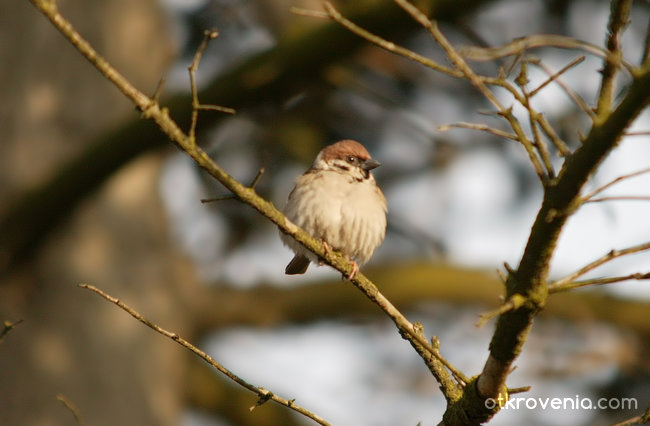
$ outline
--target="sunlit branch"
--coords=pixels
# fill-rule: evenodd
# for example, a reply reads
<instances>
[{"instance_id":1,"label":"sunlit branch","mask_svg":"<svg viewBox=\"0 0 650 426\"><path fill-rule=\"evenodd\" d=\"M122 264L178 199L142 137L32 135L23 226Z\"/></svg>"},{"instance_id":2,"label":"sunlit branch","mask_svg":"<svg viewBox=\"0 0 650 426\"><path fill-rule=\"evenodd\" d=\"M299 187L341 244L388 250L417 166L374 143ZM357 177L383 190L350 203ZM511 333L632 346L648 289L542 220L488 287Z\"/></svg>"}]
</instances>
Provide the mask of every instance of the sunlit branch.
<instances>
[{"instance_id":1,"label":"sunlit branch","mask_svg":"<svg viewBox=\"0 0 650 426\"><path fill-rule=\"evenodd\" d=\"M204 37L194 56L192 63L188 68L191 88L192 104L191 123L188 135L191 143L196 144L196 127L198 119L198 114L200 110L223 112L223 113L234 114L235 109L216 105L201 105L198 98L198 92L195 79L195 75L203 55L210 41L218 37L219 33L215 30L206 30L204 33Z\"/></svg>"},{"instance_id":2,"label":"sunlit branch","mask_svg":"<svg viewBox=\"0 0 650 426\"><path fill-rule=\"evenodd\" d=\"M545 141L542 138L537 120L537 113L533 108L530 101L531 96L527 89L528 79L527 73L528 67L528 61L522 61L520 68L520 73L515 81L520 87L524 97L525 102L522 104L528 112L529 123L533 136L533 143L545 168L548 178L553 179L555 175L555 172L550 157L549 151Z\"/></svg>"},{"instance_id":3,"label":"sunlit branch","mask_svg":"<svg viewBox=\"0 0 650 426\"><path fill-rule=\"evenodd\" d=\"M537 113L535 119L538 124L555 147L560 155L565 157L569 155L571 151L567 145L557 134L546 118L542 113Z\"/></svg>"},{"instance_id":4,"label":"sunlit branch","mask_svg":"<svg viewBox=\"0 0 650 426\"><path fill-rule=\"evenodd\" d=\"M153 120L166 135L204 170L232 192L236 199L252 207L276 225L282 233L289 235L328 264L346 276L350 275L353 266L346 257L333 250L326 251L321 243L286 218L272 203L258 195L253 188L247 187L231 176L208 156L189 136L184 133L170 116L169 111L138 90L104 59L90 45L57 10L56 3L52 0L30 0L78 50L87 59L142 111L142 117ZM453 366L436 351L423 335L416 333L414 325L389 301L367 277L359 273L351 281L353 285L390 317L397 327L401 335L414 346L419 345L426 350L450 371L461 387L468 382L467 377Z\"/></svg>"},{"instance_id":5,"label":"sunlit branch","mask_svg":"<svg viewBox=\"0 0 650 426\"><path fill-rule=\"evenodd\" d=\"M591 107L572 89L561 80L558 78L554 81L566 92L569 97L591 120L595 119L596 115ZM552 71L542 62L538 61L533 63L549 75L553 75Z\"/></svg>"},{"instance_id":6,"label":"sunlit branch","mask_svg":"<svg viewBox=\"0 0 650 426\"><path fill-rule=\"evenodd\" d=\"M488 61L508 56L519 55L528 50L536 48L553 47L565 49L580 50L605 59L609 56L609 52L596 45L565 36L552 34L536 34L515 39L511 42L502 46L486 48L473 46L465 47L459 49L460 54L468 60L479 61ZM631 72L634 67L622 59L620 62L625 69Z\"/></svg>"},{"instance_id":7,"label":"sunlit branch","mask_svg":"<svg viewBox=\"0 0 650 426\"><path fill-rule=\"evenodd\" d=\"M525 298L520 295L515 295L510 298L498 308L489 312L480 315L476 323L476 327L481 327L488 321L493 318L518 308L522 306L525 302Z\"/></svg>"},{"instance_id":8,"label":"sunlit branch","mask_svg":"<svg viewBox=\"0 0 650 426\"><path fill-rule=\"evenodd\" d=\"M612 250L588 264L584 266L575 272L565 277L553 282L548 285L549 290L553 288L563 288L563 286L574 281L585 274L608 262L620 257L649 250L650 250L650 241L649 243L645 243L618 250Z\"/></svg>"},{"instance_id":9,"label":"sunlit branch","mask_svg":"<svg viewBox=\"0 0 650 426\"><path fill-rule=\"evenodd\" d=\"M585 201L585 203L607 202L608 201L650 201L650 196L608 196L610 197L605 197L591 198Z\"/></svg>"},{"instance_id":10,"label":"sunlit branch","mask_svg":"<svg viewBox=\"0 0 650 426\"><path fill-rule=\"evenodd\" d=\"M635 131L633 132L627 132L626 131L625 136L646 136L650 135L650 131Z\"/></svg>"},{"instance_id":11,"label":"sunlit branch","mask_svg":"<svg viewBox=\"0 0 650 426\"><path fill-rule=\"evenodd\" d=\"M591 200L597 195L616 184L624 180L639 176L650 172L650 168L645 168L629 174L622 175L616 178L604 185L598 188L582 197L583 203Z\"/></svg>"},{"instance_id":12,"label":"sunlit branch","mask_svg":"<svg viewBox=\"0 0 650 426\"><path fill-rule=\"evenodd\" d=\"M502 105L491 90L487 87L485 79L474 72L442 33L439 29L437 23L432 21L415 6L405 0L393 0L424 28L427 30L434 39L443 49L451 62L483 95L499 112L499 113L510 125L512 129L527 152L530 160L538 176L544 185L548 182L548 178L535 150L534 144L526 135L521 125L512 112L512 107L507 108Z\"/></svg>"},{"instance_id":13,"label":"sunlit branch","mask_svg":"<svg viewBox=\"0 0 650 426\"><path fill-rule=\"evenodd\" d=\"M325 2L324 6L327 13L330 18L344 27L353 33L392 53L405 57L437 71L456 77L462 77L462 73L452 68L440 64L411 50L395 44L365 30L346 18L329 2Z\"/></svg>"},{"instance_id":14,"label":"sunlit branch","mask_svg":"<svg viewBox=\"0 0 650 426\"><path fill-rule=\"evenodd\" d=\"M484 124L474 123L458 122L460 123L453 123L439 126L437 130L442 132L447 131L453 128L461 128L482 131L492 134L496 136L515 141L519 141L515 134L504 131L494 128L488 126Z\"/></svg>"},{"instance_id":15,"label":"sunlit branch","mask_svg":"<svg viewBox=\"0 0 650 426\"><path fill-rule=\"evenodd\" d=\"M56 399L69 411L70 411L74 418L76 423L80 426L84 426L85 424L79 411L75 404L70 401L66 396L62 394L57 394Z\"/></svg>"},{"instance_id":16,"label":"sunlit branch","mask_svg":"<svg viewBox=\"0 0 650 426\"><path fill-rule=\"evenodd\" d=\"M549 286L549 293L552 294L592 285L603 285L617 283L632 280L650 280L650 273L635 273L623 276L607 277L590 279L578 281L573 281L560 284L553 284Z\"/></svg>"},{"instance_id":17,"label":"sunlit branch","mask_svg":"<svg viewBox=\"0 0 650 426\"><path fill-rule=\"evenodd\" d=\"M536 88L529 93L529 97L532 98L538 93L545 87L554 81L555 81L563 74L572 68L578 65L584 61L586 57L584 56L580 56L556 72L550 75L550 77ZM531 64L536 64L541 63L541 61L530 61Z\"/></svg>"},{"instance_id":18,"label":"sunlit branch","mask_svg":"<svg viewBox=\"0 0 650 426\"><path fill-rule=\"evenodd\" d=\"M80 287L90 290L99 295L108 301L116 305L137 320L155 331L172 340L190 351L206 362L229 379L237 384L258 395L258 406L269 400L289 408L309 418L322 425L328 425L331 424L319 416L300 406L295 404L294 400L290 400L280 397L268 390L251 384L246 381L216 361L206 353L190 343L175 333L166 330L144 317L139 313L118 299L109 295L96 287L85 284L79 284Z\"/></svg>"}]
</instances>

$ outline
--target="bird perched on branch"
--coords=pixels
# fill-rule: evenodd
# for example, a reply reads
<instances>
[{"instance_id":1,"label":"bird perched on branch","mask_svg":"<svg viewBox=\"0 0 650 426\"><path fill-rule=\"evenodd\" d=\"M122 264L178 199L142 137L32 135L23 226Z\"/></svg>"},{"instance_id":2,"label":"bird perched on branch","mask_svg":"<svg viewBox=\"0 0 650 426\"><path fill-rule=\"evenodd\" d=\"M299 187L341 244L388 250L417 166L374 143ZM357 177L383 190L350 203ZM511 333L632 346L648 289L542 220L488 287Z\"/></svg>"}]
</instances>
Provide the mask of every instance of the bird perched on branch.
<instances>
[{"instance_id":1,"label":"bird perched on branch","mask_svg":"<svg viewBox=\"0 0 650 426\"><path fill-rule=\"evenodd\" d=\"M320 151L311 167L302 175L297 178L295 186L289 196L284 212L288 218L315 238L321 240L326 251L335 250L347 256L352 266L352 271L347 278L352 279L359 272L359 267L368 261L385 236L387 207L385 198L370 170L379 167L380 163L372 158L364 146L354 140L343 140L326 147ZM281 234L282 241L294 251L295 255L285 270L285 274L305 274L310 262L321 263L316 256L287 234Z\"/></svg>"}]
</instances>

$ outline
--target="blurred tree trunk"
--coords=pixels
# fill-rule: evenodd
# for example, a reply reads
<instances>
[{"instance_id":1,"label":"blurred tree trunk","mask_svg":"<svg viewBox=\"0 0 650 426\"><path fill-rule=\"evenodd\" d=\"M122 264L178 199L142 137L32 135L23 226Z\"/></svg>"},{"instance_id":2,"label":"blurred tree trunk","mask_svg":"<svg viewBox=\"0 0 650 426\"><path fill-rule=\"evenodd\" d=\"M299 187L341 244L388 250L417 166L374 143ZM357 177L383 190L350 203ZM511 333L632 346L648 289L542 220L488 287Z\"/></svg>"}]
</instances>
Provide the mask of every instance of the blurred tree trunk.
<instances>
[{"instance_id":1,"label":"blurred tree trunk","mask_svg":"<svg viewBox=\"0 0 650 426\"><path fill-rule=\"evenodd\" d=\"M182 370L167 367L183 359L179 351L169 351L169 344L96 300L76 287L77 282L100 277L108 289L156 307L155 312L165 311L166 299L150 295L171 286L172 271L162 262L170 255L164 243L166 228L155 194L158 156L146 156L94 195L79 211L65 210L62 214L69 220L39 252L34 261L0 278L0 320L24 320L0 344L0 422L4 425L73 425L73 415L55 398L61 393L77 407L88 425L145 424L177 424L181 405L177 389L182 386ZM85 150L88 139L133 115L133 106L103 78L64 40L27 0L0 2L0 93L4 94L0 109L3 137L0 159L0 207L3 216L17 195L45 179L64 163ZM157 0L136 1L122 0L101 1L57 0L58 7L78 25L81 32L136 84L152 89L173 60L173 44L167 19ZM31 227L36 228L51 215L57 200L39 199L43 204L33 217ZM123 262L136 251L144 254L135 262ZM83 181L85 175L81 171L72 178ZM149 215L134 215L143 208Z\"/></svg>"}]
</instances>

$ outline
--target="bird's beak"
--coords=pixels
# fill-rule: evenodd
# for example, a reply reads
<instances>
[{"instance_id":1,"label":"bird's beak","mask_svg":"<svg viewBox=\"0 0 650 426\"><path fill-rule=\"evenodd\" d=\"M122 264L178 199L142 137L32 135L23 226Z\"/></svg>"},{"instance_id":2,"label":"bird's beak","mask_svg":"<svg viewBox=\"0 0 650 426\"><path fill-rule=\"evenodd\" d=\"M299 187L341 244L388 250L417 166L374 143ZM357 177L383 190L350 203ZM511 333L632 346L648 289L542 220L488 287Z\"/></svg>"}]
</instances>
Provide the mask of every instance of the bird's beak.
<instances>
[{"instance_id":1,"label":"bird's beak","mask_svg":"<svg viewBox=\"0 0 650 426\"><path fill-rule=\"evenodd\" d=\"M361 164L361 168L366 171L369 171L378 167L382 164L381 163L371 158L367 160L366 160L362 163Z\"/></svg>"}]
</instances>

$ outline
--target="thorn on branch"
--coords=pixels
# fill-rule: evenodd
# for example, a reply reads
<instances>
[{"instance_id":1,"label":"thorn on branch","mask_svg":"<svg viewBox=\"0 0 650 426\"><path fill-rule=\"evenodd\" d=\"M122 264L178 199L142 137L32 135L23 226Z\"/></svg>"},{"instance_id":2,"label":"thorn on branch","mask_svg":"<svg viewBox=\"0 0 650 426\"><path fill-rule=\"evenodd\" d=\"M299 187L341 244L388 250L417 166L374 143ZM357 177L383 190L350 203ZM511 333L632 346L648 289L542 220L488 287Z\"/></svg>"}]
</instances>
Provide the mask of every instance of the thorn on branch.
<instances>
[{"instance_id":1,"label":"thorn on branch","mask_svg":"<svg viewBox=\"0 0 650 426\"><path fill-rule=\"evenodd\" d=\"M526 392L530 391L531 387L532 386L524 386L522 387L512 388L508 388L508 393L509 395Z\"/></svg>"},{"instance_id":2,"label":"thorn on branch","mask_svg":"<svg viewBox=\"0 0 650 426\"><path fill-rule=\"evenodd\" d=\"M21 319L13 323L7 320L5 320L3 325L4 327L2 331L0 333L0 345L4 340L4 339L8 333L12 331L15 327L24 321L25 320Z\"/></svg>"},{"instance_id":3,"label":"thorn on branch","mask_svg":"<svg viewBox=\"0 0 650 426\"><path fill-rule=\"evenodd\" d=\"M234 194L225 195L213 198L205 199L201 199L200 202L204 204L207 203L227 200L236 198ZM265 167L261 167L258 171L255 177L248 188L253 190L257 184L260 180L265 171Z\"/></svg>"},{"instance_id":4,"label":"thorn on branch","mask_svg":"<svg viewBox=\"0 0 650 426\"><path fill-rule=\"evenodd\" d=\"M481 327L489 320L497 316L501 315L505 313L519 308L525 303L526 299L525 297L519 294L514 294L503 304L499 308L489 312L480 315L480 316L476 323L476 327Z\"/></svg>"},{"instance_id":5,"label":"thorn on branch","mask_svg":"<svg viewBox=\"0 0 650 426\"><path fill-rule=\"evenodd\" d=\"M255 405L252 406L248 409L252 412L255 408L264 404L273 398L273 396L274 396L272 392L260 387L259 389L259 393L260 395ZM290 405L293 405L293 403L296 399L293 399L289 401Z\"/></svg>"},{"instance_id":6,"label":"thorn on branch","mask_svg":"<svg viewBox=\"0 0 650 426\"><path fill-rule=\"evenodd\" d=\"M159 103L159 99L166 81L166 80L163 76L159 81L155 90L154 94L152 95L152 99L154 103Z\"/></svg>"}]
</instances>

